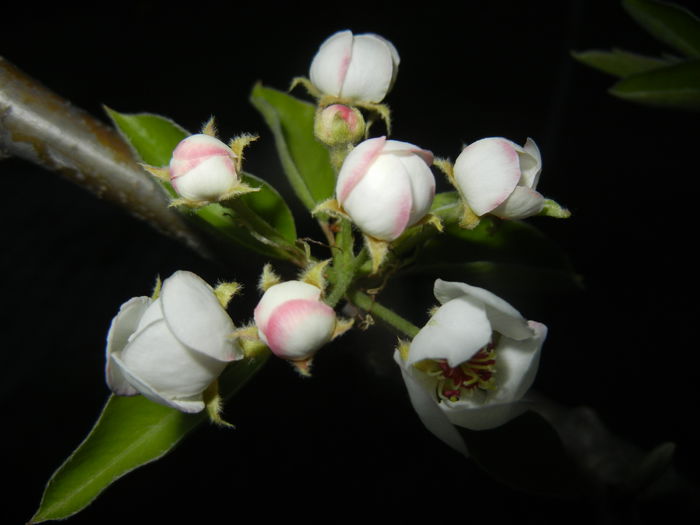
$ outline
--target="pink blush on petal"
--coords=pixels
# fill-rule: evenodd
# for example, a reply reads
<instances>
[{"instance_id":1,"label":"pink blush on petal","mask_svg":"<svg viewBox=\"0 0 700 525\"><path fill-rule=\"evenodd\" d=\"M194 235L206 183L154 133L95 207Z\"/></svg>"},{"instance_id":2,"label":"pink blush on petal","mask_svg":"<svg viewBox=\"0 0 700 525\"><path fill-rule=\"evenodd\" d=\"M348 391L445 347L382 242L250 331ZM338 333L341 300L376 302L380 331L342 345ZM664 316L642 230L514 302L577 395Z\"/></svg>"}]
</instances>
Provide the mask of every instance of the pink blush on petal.
<instances>
[{"instance_id":1,"label":"pink blush on petal","mask_svg":"<svg viewBox=\"0 0 700 525\"><path fill-rule=\"evenodd\" d=\"M219 156L225 156L233 154L229 149L222 145L207 143L199 143L192 141L189 142L185 140L179 144L177 148L173 152L173 158L180 160L191 160L202 157Z\"/></svg>"},{"instance_id":2,"label":"pink blush on petal","mask_svg":"<svg viewBox=\"0 0 700 525\"><path fill-rule=\"evenodd\" d=\"M264 331L268 346L277 356L289 358L288 354L291 349L288 344L293 333L299 330L308 330L307 325L314 322L315 318L321 316L335 316L334 310L322 302L305 299L296 299L285 302L271 313ZM318 348L310 348L311 352ZM326 341L317 341L321 344Z\"/></svg>"},{"instance_id":3,"label":"pink blush on petal","mask_svg":"<svg viewBox=\"0 0 700 525\"><path fill-rule=\"evenodd\" d=\"M356 162L355 162L350 175L340 189L338 199L341 204L346 200L348 196L368 171L372 163L381 152L386 142L386 137L379 137L375 139L371 139L373 142Z\"/></svg>"},{"instance_id":4,"label":"pink blush on petal","mask_svg":"<svg viewBox=\"0 0 700 525\"><path fill-rule=\"evenodd\" d=\"M398 204L394 224L394 228L392 234L393 239L397 238L401 235L408 225L410 217L412 205L412 196L410 190L404 194Z\"/></svg>"}]
</instances>

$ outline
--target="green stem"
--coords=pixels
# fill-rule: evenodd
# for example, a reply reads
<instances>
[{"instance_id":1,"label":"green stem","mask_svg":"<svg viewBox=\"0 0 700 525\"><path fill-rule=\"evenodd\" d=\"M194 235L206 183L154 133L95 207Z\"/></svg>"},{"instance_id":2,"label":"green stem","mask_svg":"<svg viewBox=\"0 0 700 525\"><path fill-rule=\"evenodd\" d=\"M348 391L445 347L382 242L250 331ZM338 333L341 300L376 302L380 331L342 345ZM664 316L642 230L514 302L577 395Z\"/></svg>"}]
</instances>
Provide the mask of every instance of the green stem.
<instances>
[{"instance_id":1,"label":"green stem","mask_svg":"<svg viewBox=\"0 0 700 525\"><path fill-rule=\"evenodd\" d=\"M340 228L335 240L331 281L333 285L331 292L327 297L325 301L329 306L334 307L344 296L348 288L353 281L359 267L367 256L366 252L364 248L356 258L353 251L354 239L352 232L352 224L347 220L343 220L338 223Z\"/></svg>"},{"instance_id":2,"label":"green stem","mask_svg":"<svg viewBox=\"0 0 700 525\"><path fill-rule=\"evenodd\" d=\"M388 308L375 301L372 297L358 290L353 290L348 295L351 302L374 316L379 318L383 321L412 339L417 335L420 329L410 322L397 314Z\"/></svg>"}]
</instances>

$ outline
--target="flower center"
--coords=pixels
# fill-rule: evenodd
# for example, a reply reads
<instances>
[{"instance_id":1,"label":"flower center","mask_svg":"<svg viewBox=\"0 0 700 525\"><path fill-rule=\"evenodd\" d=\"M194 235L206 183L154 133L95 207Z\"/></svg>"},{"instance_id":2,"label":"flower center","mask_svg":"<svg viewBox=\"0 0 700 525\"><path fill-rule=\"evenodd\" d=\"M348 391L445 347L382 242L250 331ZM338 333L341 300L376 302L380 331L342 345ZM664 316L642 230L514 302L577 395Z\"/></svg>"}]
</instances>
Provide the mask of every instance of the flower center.
<instances>
[{"instance_id":1,"label":"flower center","mask_svg":"<svg viewBox=\"0 0 700 525\"><path fill-rule=\"evenodd\" d=\"M439 400L456 402L478 391L484 392L495 390L496 386L494 377L496 361L495 356L495 344L493 340L482 348L469 360L455 367L450 367L445 359L426 361L420 364L420 368L429 375L437 378L438 382L436 392Z\"/></svg>"}]
</instances>

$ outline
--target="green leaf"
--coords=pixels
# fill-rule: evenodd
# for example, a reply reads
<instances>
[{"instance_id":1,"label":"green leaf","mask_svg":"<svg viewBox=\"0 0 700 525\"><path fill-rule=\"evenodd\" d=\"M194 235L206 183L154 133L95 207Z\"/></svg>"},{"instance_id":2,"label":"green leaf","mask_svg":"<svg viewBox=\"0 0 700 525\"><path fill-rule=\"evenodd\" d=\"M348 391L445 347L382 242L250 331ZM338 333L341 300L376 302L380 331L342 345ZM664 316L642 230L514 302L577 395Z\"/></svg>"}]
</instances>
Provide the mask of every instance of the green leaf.
<instances>
[{"instance_id":1,"label":"green leaf","mask_svg":"<svg viewBox=\"0 0 700 525\"><path fill-rule=\"evenodd\" d=\"M585 497L588 488L573 461L567 454L557 433L541 416L532 412L527 412L517 418L495 429L474 431L459 428L471 456L480 467L497 480L516 489L530 493L574 499Z\"/></svg>"},{"instance_id":2,"label":"green leaf","mask_svg":"<svg viewBox=\"0 0 700 525\"><path fill-rule=\"evenodd\" d=\"M310 211L318 204L332 197L334 192L335 178L327 149L315 139L313 129L315 110L313 105L280 91L265 87L258 83L254 86L250 100L262 115L272 131L284 171L298 197Z\"/></svg>"},{"instance_id":3,"label":"green leaf","mask_svg":"<svg viewBox=\"0 0 700 525\"><path fill-rule=\"evenodd\" d=\"M578 52L572 52L572 56L580 62L593 68L618 77L624 78L634 74L648 71L671 64L672 60L665 58L659 58L646 56L618 49L612 49L611 51L593 50Z\"/></svg>"},{"instance_id":4,"label":"green leaf","mask_svg":"<svg viewBox=\"0 0 700 525\"><path fill-rule=\"evenodd\" d=\"M180 141L191 134L171 120L158 115L145 113L135 114L125 114L119 113L105 106L105 110L116 126L118 130L126 140L134 149L143 162L156 167L165 166L169 164L172 152Z\"/></svg>"},{"instance_id":5,"label":"green leaf","mask_svg":"<svg viewBox=\"0 0 700 525\"><path fill-rule=\"evenodd\" d=\"M38 510L29 523L38 523L49 520L64 519L82 510L113 482L137 468L160 458L169 452L194 428L207 420L206 411L196 414L185 414L171 408L156 404L141 396L128 397L110 396L96 424L83 442L53 475L47 485ZM263 367L267 357L230 364L220 378L220 390L225 398L231 397Z\"/></svg>"},{"instance_id":6,"label":"green leaf","mask_svg":"<svg viewBox=\"0 0 700 525\"><path fill-rule=\"evenodd\" d=\"M136 153L145 163L155 166L164 166L169 164L173 150L189 133L172 121L162 116L146 113L126 115L107 108L106 109L117 128L134 149ZM287 252L261 240L260 235L266 235L259 230L257 237L251 228L240 223L234 211L219 204L212 204L187 214L198 226L263 255L278 258L287 258ZM291 245L297 240L294 219L290 210L280 194L267 182L250 174L242 173L242 180L252 186L262 188L257 192L249 193L238 197L245 207L266 223L282 239ZM176 193L168 183L162 184L172 197Z\"/></svg>"},{"instance_id":7,"label":"green leaf","mask_svg":"<svg viewBox=\"0 0 700 525\"><path fill-rule=\"evenodd\" d=\"M610 94L626 100L647 105L687 110L700 110L700 60L691 60L643 73L633 75L616 83L610 90Z\"/></svg>"},{"instance_id":8,"label":"green leaf","mask_svg":"<svg viewBox=\"0 0 700 525\"><path fill-rule=\"evenodd\" d=\"M700 20L694 14L682 7L672 3L668 3L655 0L623 0L623 6L634 20L654 37L690 57L700 57Z\"/></svg>"},{"instance_id":9,"label":"green leaf","mask_svg":"<svg viewBox=\"0 0 700 525\"><path fill-rule=\"evenodd\" d=\"M296 230L293 216L286 203L278 192L265 181L248 173L243 173L242 180L251 186L262 188L257 192L245 194L237 198L251 211L259 217L285 240L289 245L293 245L296 239ZM211 229L216 233L232 240L238 244L263 255L279 258L286 258L285 252L276 247L266 243L257 236L252 229L237 219L237 212L220 204L215 203L193 211L191 215L197 219L201 219L200 226L206 229Z\"/></svg>"}]
</instances>

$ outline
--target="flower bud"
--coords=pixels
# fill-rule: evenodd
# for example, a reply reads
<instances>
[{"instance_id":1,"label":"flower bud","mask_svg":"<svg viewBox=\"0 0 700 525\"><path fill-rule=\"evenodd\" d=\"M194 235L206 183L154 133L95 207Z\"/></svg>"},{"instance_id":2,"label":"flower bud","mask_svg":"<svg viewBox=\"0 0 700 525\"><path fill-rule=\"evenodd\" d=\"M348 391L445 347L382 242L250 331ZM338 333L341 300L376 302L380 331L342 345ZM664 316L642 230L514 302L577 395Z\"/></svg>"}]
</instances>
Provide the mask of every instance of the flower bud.
<instances>
[{"instance_id":1,"label":"flower bud","mask_svg":"<svg viewBox=\"0 0 700 525\"><path fill-rule=\"evenodd\" d=\"M179 271L164 281L158 298L135 297L123 304L111 324L107 337L106 358L106 377L109 388L117 395L132 395L141 394L153 401L186 412L198 412L204 409L203 392L222 372L227 363L243 357L242 349L230 336L235 327L212 288L198 276L190 272Z\"/></svg>"},{"instance_id":2,"label":"flower bud","mask_svg":"<svg viewBox=\"0 0 700 525\"><path fill-rule=\"evenodd\" d=\"M316 138L323 143L331 147L346 144L353 144L359 141L363 137L365 130L365 121L360 111L356 108L338 104L334 104L324 108L317 112L314 125L314 130Z\"/></svg>"},{"instance_id":3,"label":"flower bud","mask_svg":"<svg viewBox=\"0 0 700 525\"><path fill-rule=\"evenodd\" d=\"M215 202L224 196L233 192L240 185L240 179L236 169L236 155L227 145L215 137L205 134L195 134L184 139L174 150L170 164L170 181L173 187L180 196L191 201L202 201Z\"/></svg>"},{"instance_id":4,"label":"flower bud","mask_svg":"<svg viewBox=\"0 0 700 525\"><path fill-rule=\"evenodd\" d=\"M393 85L400 60L397 50L389 41L375 34L364 34L353 36L352 31L346 30L335 33L324 42L313 59L310 70L310 79L312 84L325 95L376 103L381 102Z\"/></svg>"},{"instance_id":5,"label":"flower bud","mask_svg":"<svg viewBox=\"0 0 700 525\"><path fill-rule=\"evenodd\" d=\"M466 147L458 157L454 165L454 174L455 184L468 205L475 214L479 216L489 213L505 219L519 219L538 214L542 209L545 202L544 198L536 189L541 169L541 155L534 141L528 138L523 147L503 138L493 137L479 140Z\"/></svg>"},{"instance_id":6,"label":"flower bud","mask_svg":"<svg viewBox=\"0 0 700 525\"><path fill-rule=\"evenodd\" d=\"M288 281L269 287L254 310L254 317L260 337L276 356L298 362L309 359L318 349L332 338L336 323L335 310L320 300L321 290L317 287L301 281Z\"/></svg>"},{"instance_id":7,"label":"flower bud","mask_svg":"<svg viewBox=\"0 0 700 525\"><path fill-rule=\"evenodd\" d=\"M431 206L435 191L435 180L430 168L433 158L432 153L407 143L379 137L364 141L354 148L346 158L339 173L336 188L336 197L338 202L355 223L365 234L384 241L392 241L401 235L405 229L421 220L428 212Z\"/></svg>"}]
</instances>

